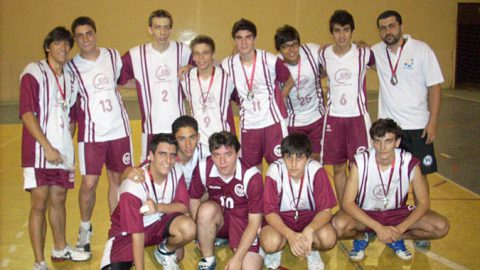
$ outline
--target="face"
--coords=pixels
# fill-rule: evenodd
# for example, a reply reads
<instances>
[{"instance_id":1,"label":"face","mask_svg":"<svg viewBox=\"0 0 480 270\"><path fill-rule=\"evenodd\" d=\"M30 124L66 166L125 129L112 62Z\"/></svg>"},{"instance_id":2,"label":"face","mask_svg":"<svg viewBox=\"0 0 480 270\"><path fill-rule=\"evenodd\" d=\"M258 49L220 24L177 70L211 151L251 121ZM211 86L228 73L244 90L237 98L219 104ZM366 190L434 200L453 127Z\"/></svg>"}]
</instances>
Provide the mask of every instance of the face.
<instances>
[{"instance_id":1,"label":"face","mask_svg":"<svg viewBox=\"0 0 480 270\"><path fill-rule=\"evenodd\" d=\"M349 45L351 42L352 32L351 27L350 25L346 25L342 26L338 24L334 24L333 27L333 32L332 34L336 45L340 47L344 47Z\"/></svg>"},{"instance_id":2,"label":"face","mask_svg":"<svg viewBox=\"0 0 480 270\"><path fill-rule=\"evenodd\" d=\"M74 37L79 47L81 52L85 53L92 52L96 50L96 39L97 39L95 30L89 25L80 25L75 28L75 30Z\"/></svg>"},{"instance_id":3,"label":"face","mask_svg":"<svg viewBox=\"0 0 480 270\"><path fill-rule=\"evenodd\" d=\"M221 147L213 151L212 156L211 154L212 159L220 174L221 175L226 178L226 177L230 177L234 175L235 174L237 157L237 153L233 147L229 147L221 146Z\"/></svg>"},{"instance_id":4,"label":"face","mask_svg":"<svg viewBox=\"0 0 480 270\"><path fill-rule=\"evenodd\" d=\"M67 40L60 40L58 41L53 41L46 50L48 53L48 59L51 64L51 62L55 62L58 64L63 66L68 60L68 55L71 49L70 44Z\"/></svg>"},{"instance_id":5,"label":"face","mask_svg":"<svg viewBox=\"0 0 480 270\"><path fill-rule=\"evenodd\" d=\"M287 63L291 64L295 64L298 62L299 56L299 49L300 43L296 40L292 41L291 41L283 43L280 47L280 53L282 54L283 58Z\"/></svg>"},{"instance_id":6,"label":"face","mask_svg":"<svg viewBox=\"0 0 480 270\"><path fill-rule=\"evenodd\" d=\"M188 160L192 158L199 139L199 134L191 127L181 127L175 134L175 136L179 146L179 156Z\"/></svg>"},{"instance_id":7,"label":"face","mask_svg":"<svg viewBox=\"0 0 480 270\"><path fill-rule=\"evenodd\" d=\"M395 16L392 16L387 18L379 20L379 26L378 26L380 34L381 39L388 45L393 45L397 44L400 40L402 36L402 27L397 21Z\"/></svg>"},{"instance_id":8,"label":"face","mask_svg":"<svg viewBox=\"0 0 480 270\"><path fill-rule=\"evenodd\" d=\"M377 162L387 162L385 163L391 162L391 161L394 157L395 153L394 151L396 147L399 147L400 143L400 138L396 139L395 134L391 133L386 133L384 137L378 138L380 137L375 137L373 140L373 145L376 151L376 158Z\"/></svg>"},{"instance_id":9,"label":"face","mask_svg":"<svg viewBox=\"0 0 480 270\"><path fill-rule=\"evenodd\" d=\"M305 154L297 155L286 154L282 157L287 167L288 172L290 177L291 177L296 180L298 180L302 178L304 174L305 167L307 163L308 159L308 158Z\"/></svg>"},{"instance_id":10,"label":"face","mask_svg":"<svg viewBox=\"0 0 480 270\"><path fill-rule=\"evenodd\" d=\"M152 19L152 24L148 29L150 34L153 38L154 42L161 44L168 43L171 30L171 24L170 19L163 17L156 17Z\"/></svg>"},{"instance_id":11,"label":"face","mask_svg":"<svg viewBox=\"0 0 480 270\"><path fill-rule=\"evenodd\" d=\"M239 53L242 54L248 54L253 52L255 47L255 38L252 32L251 32L247 30L239 30L235 35L235 41L236 47Z\"/></svg>"},{"instance_id":12,"label":"face","mask_svg":"<svg viewBox=\"0 0 480 270\"><path fill-rule=\"evenodd\" d=\"M154 173L159 176L163 177L167 176L175 164L176 160L176 146L172 144L162 142L158 144L155 154L150 151L149 155L149 159L151 162L150 167L152 171L152 175Z\"/></svg>"},{"instance_id":13,"label":"face","mask_svg":"<svg viewBox=\"0 0 480 270\"><path fill-rule=\"evenodd\" d=\"M193 60L197 66L198 69L203 70L210 68L213 64L213 53L209 45L208 45L204 43L201 43L194 46L192 52L192 56Z\"/></svg>"}]
</instances>

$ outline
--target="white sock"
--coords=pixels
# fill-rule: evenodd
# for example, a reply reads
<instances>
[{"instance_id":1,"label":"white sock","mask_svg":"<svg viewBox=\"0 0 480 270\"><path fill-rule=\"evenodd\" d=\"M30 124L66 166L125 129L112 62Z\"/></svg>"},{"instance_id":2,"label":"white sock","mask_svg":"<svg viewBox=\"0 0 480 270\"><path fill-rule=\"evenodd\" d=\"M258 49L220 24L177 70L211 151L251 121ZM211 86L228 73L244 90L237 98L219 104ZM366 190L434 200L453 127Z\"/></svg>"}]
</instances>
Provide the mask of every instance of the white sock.
<instances>
[{"instance_id":1,"label":"white sock","mask_svg":"<svg viewBox=\"0 0 480 270\"><path fill-rule=\"evenodd\" d=\"M80 223L80 227L86 230L89 230L91 226L91 222L89 221L83 222L85 221L81 221Z\"/></svg>"},{"instance_id":2,"label":"white sock","mask_svg":"<svg viewBox=\"0 0 480 270\"><path fill-rule=\"evenodd\" d=\"M215 261L215 256L211 256L209 257L204 257L205 261L210 265L214 263Z\"/></svg>"}]
</instances>

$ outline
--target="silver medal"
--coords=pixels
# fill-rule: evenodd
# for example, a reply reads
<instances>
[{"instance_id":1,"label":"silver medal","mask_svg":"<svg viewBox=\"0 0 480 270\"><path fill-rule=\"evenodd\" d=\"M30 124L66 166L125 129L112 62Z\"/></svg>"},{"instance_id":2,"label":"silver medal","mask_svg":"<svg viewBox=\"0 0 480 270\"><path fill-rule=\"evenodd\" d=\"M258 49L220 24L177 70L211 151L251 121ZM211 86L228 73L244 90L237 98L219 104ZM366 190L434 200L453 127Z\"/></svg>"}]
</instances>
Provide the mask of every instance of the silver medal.
<instances>
[{"instance_id":1,"label":"silver medal","mask_svg":"<svg viewBox=\"0 0 480 270\"><path fill-rule=\"evenodd\" d=\"M253 90L251 91L249 91L247 95L247 99L250 101L254 99L254 95Z\"/></svg>"},{"instance_id":2,"label":"silver medal","mask_svg":"<svg viewBox=\"0 0 480 270\"><path fill-rule=\"evenodd\" d=\"M384 200L384 209L387 209L388 201L388 200L386 197L382 200Z\"/></svg>"},{"instance_id":3,"label":"silver medal","mask_svg":"<svg viewBox=\"0 0 480 270\"><path fill-rule=\"evenodd\" d=\"M297 221L298 219L298 211L297 210L295 211L294 220Z\"/></svg>"},{"instance_id":4,"label":"silver medal","mask_svg":"<svg viewBox=\"0 0 480 270\"><path fill-rule=\"evenodd\" d=\"M396 84L397 86L398 80L396 75L392 75L391 80L390 79L391 84L395 86Z\"/></svg>"}]
</instances>

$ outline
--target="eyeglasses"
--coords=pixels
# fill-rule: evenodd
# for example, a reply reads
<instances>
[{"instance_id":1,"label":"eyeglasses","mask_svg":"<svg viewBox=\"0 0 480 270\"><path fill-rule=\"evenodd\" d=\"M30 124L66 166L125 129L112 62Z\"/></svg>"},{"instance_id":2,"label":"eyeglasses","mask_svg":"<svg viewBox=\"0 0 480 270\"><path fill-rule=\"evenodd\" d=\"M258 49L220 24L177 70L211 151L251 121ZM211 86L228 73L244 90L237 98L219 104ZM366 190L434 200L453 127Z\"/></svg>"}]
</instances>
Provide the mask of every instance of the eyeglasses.
<instances>
[{"instance_id":1,"label":"eyeglasses","mask_svg":"<svg viewBox=\"0 0 480 270\"><path fill-rule=\"evenodd\" d=\"M281 50L293 49L297 49L299 46L299 45L298 41L290 41L292 42L287 42L282 44L280 47Z\"/></svg>"}]
</instances>

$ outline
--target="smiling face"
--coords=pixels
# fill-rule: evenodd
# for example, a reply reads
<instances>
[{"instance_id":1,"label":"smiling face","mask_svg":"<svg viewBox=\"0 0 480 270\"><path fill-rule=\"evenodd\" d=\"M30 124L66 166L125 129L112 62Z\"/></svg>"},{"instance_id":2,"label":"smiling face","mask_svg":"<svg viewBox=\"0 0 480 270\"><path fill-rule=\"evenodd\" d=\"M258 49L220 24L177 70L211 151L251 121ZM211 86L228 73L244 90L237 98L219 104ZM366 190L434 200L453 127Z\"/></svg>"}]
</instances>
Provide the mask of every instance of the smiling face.
<instances>
[{"instance_id":1,"label":"smiling face","mask_svg":"<svg viewBox=\"0 0 480 270\"><path fill-rule=\"evenodd\" d=\"M299 45L300 47L299 41L295 40L291 41L290 41L283 43L280 47L280 52L282 55L285 62L292 65L296 65L298 63L299 57Z\"/></svg>"},{"instance_id":2,"label":"smiling face","mask_svg":"<svg viewBox=\"0 0 480 270\"><path fill-rule=\"evenodd\" d=\"M170 19L165 17L153 17L151 26L149 26L148 30L153 39L154 42L159 45L163 45L168 43L169 42L169 38L171 31L172 28Z\"/></svg>"},{"instance_id":3,"label":"smiling face","mask_svg":"<svg viewBox=\"0 0 480 270\"><path fill-rule=\"evenodd\" d=\"M69 41L65 40L56 40L58 41L54 41L45 49L48 53L48 61L53 65L57 64L59 66L63 66L68 60L68 55L71 49Z\"/></svg>"},{"instance_id":4,"label":"smiling face","mask_svg":"<svg viewBox=\"0 0 480 270\"><path fill-rule=\"evenodd\" d=\"M236 32L234 37L237 50L242 55L246 55L251 54L254 52L255 46L255 37L253 33L247 30L238 30L240 31Z\"/></svg>"},{"instance_id":5,"label":"smiling face","mask_svg":"<svg viewBox=\"0 0 480 270\"><path fill-rule=\"evenodd\" d=\"M192 58L196 65L199 70L206 70L210 69L213 65L213 54L212 49L208 44L204 43L199 43L194 46L192 50Z\"/></svg>"},{"instance_id":6,"label":"smiling face","mask_svg":"<svg viewBox=\"0 0 480 270\"><path fill-rule=\"evenodd\" d=\"M229 178L235 174L237 158L238 157L237 153L233 147L226 147L222 145L217 149L213 150L211 156L214 163L220 174L224 178Z\"/></svg>"},{"instance_id":7,"label":"smiling face","mask_svg":"<svg viewBox=\"0 0 480 270\"><path fill-rule=\"evenodd\" d=\"M150 167L151 172L154 180L161 179L163 180L168 175L175 164L176 161L177 149L175 145L164 142L160 142L157 147L154 153L150 151L149 153Z\"/></svg>"},{"instance_id":8,"label":"smiling face","mask_svg":"<svg viewBox=\"0 0 480 270\"><path fill-rule=\"evenodd\" d=\"M81 54L86 54L95 52L95 51L97 47L96 43L97 39L96 33L92 26L88 25L78 25L75 29L74 36L75 40L77 43L80 49Z\"/></svg>"},{"instance_id":9,"label":"smiling face","mask_svg":"<svg viewBox=\"0 0 480 270\"><path fill-rule=\"evenodd\" d=\"M344 48L350 46L352 34L352 30L350 25L342 25L334 23L332 31L332 35L334 39L335 45L341 48Z\"/></svg>"}]
</instances>

